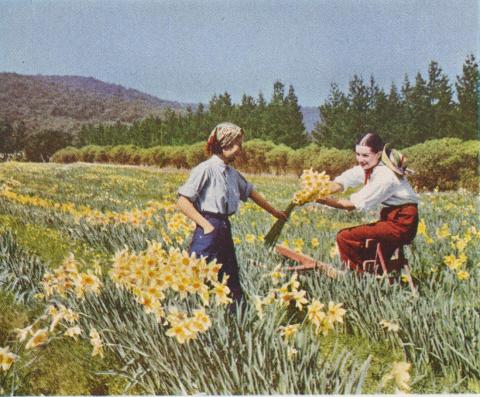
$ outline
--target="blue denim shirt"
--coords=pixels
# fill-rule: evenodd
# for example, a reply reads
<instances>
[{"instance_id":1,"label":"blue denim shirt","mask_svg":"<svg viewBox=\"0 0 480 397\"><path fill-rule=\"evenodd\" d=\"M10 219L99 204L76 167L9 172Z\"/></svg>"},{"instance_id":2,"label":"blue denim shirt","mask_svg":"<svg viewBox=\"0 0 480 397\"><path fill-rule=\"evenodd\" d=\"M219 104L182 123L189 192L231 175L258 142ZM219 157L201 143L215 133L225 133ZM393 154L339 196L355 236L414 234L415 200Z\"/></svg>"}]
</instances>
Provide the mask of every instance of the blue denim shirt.
<instances>
[{"instance_id":1,"label":"blue denim shirt","mask_svg":"<svg viewBox=\"0 0 480 397\"><path fill-rule=\"evenodd\" d=\"M237 170L225 164L220 157L213 155L207 160L201 163L194 168L185 184L178 189L178 194L184 196L190 200L199 211L204 211L226 215L231 215L237 211L240 200L246 201L254 188Z\"/></svg>"}]
</instances>

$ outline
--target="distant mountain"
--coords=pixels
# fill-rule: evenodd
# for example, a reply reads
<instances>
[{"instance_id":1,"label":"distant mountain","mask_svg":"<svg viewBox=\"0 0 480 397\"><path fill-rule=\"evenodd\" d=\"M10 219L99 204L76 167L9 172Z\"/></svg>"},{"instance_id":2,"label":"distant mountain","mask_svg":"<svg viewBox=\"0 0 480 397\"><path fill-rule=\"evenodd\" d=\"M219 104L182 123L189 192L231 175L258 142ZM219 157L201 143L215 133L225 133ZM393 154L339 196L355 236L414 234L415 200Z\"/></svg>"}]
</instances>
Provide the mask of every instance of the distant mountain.
<instances>
[{"instance_id":1,"label":"distant mountain","mask_svg":"<svg viewBox=\"0 0 480 397\"><path fill-rule=\"evenodd\" d=\"M12 123L23 122L28 133L39 130L48 129L56 129L73 133L79 131L83 124L113 123L118 122L130 123L151 115L162 116L167 108L180 112L184 111L190 106L194 111L198 105L164 100L148 94L116 84L107 83L91 77L71 76L23 75L14 73L0 73L0 119L6 119ZM318 108L310 107L301 107L305 126L308 132L312 131L319 118L318 113Z\"/></svg>"},{"instance_id":2,"label":"distant mountain","mask_svg":"<svg viewBox=\"0 0 480 397\"><path fill-rule=\"evenodd\" d=\"M303 122L306 129L308 133L312 132L316 124L320 119L319 112L319 108L317 107L301 107L301 112L303 116Z\"/></svg>"},{"instance_id":3,"label":"distant mountain","mask_svg":"<svg viewBox=\"0 0 480 397\"><path fill-rule=\"evenodd\" d=\"M28 131L51 128L72 132L79 130L84 123L132 122L150 115L162 115L166 108L179 111L186 109L189 104L163 100L147 94L115 84L106 83L91 77L67 76L20 75L15 73L0 73L0 118L6 118L12 122L23 121Z\"/></svg>"}]
</instances>

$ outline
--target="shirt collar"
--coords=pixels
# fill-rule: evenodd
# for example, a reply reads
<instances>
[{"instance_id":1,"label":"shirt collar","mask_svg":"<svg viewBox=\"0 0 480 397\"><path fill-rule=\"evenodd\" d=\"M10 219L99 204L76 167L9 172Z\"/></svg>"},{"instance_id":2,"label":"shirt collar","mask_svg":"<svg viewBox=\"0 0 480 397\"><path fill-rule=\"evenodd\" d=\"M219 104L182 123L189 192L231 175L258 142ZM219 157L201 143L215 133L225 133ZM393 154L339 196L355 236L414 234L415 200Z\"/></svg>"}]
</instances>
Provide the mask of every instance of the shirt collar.
<instances>
[{"instance_id":1,"label":"shirt collar","mask_svg":"<svg viewBox=\"0 0 480 397\"><path fill-rule=\"evenodd\" d=\"M219 156L214 154L214 155L211 156L211 159L210 159L213 164L219 167L223 171L228 167L225 163Z\"/></svg>"}]
</instances>

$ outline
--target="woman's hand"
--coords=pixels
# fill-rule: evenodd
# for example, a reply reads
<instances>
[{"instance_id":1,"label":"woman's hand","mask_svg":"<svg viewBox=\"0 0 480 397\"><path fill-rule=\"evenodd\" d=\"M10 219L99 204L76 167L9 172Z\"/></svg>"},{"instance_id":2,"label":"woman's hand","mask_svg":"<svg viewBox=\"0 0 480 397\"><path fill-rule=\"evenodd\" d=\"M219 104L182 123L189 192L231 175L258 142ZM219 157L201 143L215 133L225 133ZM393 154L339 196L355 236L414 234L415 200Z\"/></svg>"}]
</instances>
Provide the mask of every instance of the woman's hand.
<instances>
[{"instance_id":1,"label":"woman's hand","mask_svg":"<svg viewBox=\"0 0 480 397\"><path fill-rule=\"evenodd\" d=\"M320 198L315 201L320 204L328 205L328 202L327 198Z\"/></svg>"},{"instance_id":2,"label":"woman's hand","mask_svg":"<svg viewBox=\"0 0 480 397\"><path fill-rule=\"evenodd\" d=\"M278 219L288 220L288 216L284 211L280 211L274 208L272 212L270 213Z\"/></svg>"}]
</instances>

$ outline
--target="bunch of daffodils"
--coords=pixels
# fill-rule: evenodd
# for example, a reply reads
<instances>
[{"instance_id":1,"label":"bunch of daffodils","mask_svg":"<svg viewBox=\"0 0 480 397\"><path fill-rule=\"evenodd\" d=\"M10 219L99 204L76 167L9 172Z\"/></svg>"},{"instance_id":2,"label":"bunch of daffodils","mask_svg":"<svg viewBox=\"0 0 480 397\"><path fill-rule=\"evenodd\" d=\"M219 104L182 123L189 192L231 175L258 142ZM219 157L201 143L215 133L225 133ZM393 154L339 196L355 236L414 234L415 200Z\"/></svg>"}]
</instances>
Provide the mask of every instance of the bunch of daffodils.
<instances>
[{"instance_id":1,"label":"bunch of daffodils","mask_svg":"<svg viewBox=\"0 0 480 397\"><path fill-rule=\"evenodd\" d=\"M310 169L308 170L304 170L300 178L300 190L295 193L292 200L285 210L285 213L289 216L295 207L311 202L314 202L319 199L328 196L332 190L332 182L329 176L324 171L319 173ZM279 218L264 238L265 245L271 247L275 245L286 222L285 220Z\"/></svg>"},{"instance_id":2,"label":"bunch of daffodils","mask_svg":"<svg viewBox=\"0 0 480 397\"><path fill-rule=\"evenodd\" d=\"M72 254L66 258L63 264L52 272L46 272L41 282L44 293L37 297L49 298L57 294L64 297L72 290L79 299L83 298L86 292L91 292L98 295L102 286L102 283L98 277L90 270L86 272L81 272L78 270L79 264Z\"/></svg>"},{"instance_id":3,"label":"bunch of daffodils","mask_svg":"<svg viewBox=\"0 0 480 397\"><path fill-rule=\"evenodd\" d=\"M332 189L332 183L329 176L324 171L320 173L310 169L308 170L304 170L300 178L301 189L294 194L293 201L296 205L302 205L309 202L313 202L320 198L328 196Z\"/></svg>"},{"instance_id":4,"label":"bunch of daffodils","mask_svg":"<svg viewBox=\"0 0 480 397\"><path fill-rule=\"evenodd\" d=\"M113 266L109 274L115 283L128 289L147 313L153 313L159 322L165 319L170 326L166 334L177 339L180 344L196 338L198 333L206 331L211 325L210 320L204 308L212 303L219 305L225 305L233 302L229 296L230 290L226 284L229 277L224 276L222 282L218 282L218 274L222 265L213 261L207 264L206 259L172 247L168 251L158 242L149 242L147 249L138 253L127 250L122 250L115 255ZM166 315L165 304L174 294L181 300L186 300L190 297L197 297L201 304L199 308L193 310L193 316L180 312L176 309L170 309Z\"/></svg>"},{"instance_id":5,"label":"bunch of daffodils","mask_svg":"<svg viewBox=\"0 0 480 397\"><path fill-rule=\"evenodd\" d=\"M343 304L339 303L337 304L331 301L328 304L328 308L325 310L325 305L314 298L309 306L308 305L307 317L310 322L314 327L315 332L317 335L321 333L324 335L328 334L330 330L334 329L334 323L343 323L343 318L346 312L346 310L342 308Z\"/></svg>"}]
</instances>

